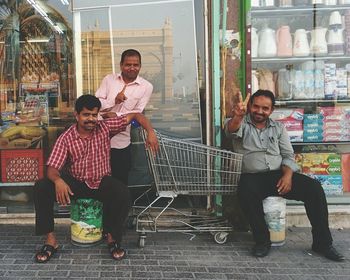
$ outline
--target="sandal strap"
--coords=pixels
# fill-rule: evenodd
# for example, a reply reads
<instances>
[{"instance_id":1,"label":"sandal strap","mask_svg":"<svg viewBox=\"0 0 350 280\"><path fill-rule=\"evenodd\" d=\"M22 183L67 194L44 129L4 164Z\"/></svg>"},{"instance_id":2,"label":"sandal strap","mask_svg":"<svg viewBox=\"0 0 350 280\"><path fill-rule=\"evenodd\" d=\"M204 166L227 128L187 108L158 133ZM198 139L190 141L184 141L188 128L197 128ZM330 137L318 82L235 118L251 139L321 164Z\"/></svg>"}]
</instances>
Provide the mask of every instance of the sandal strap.
<instances>
[{"instance_id":1,"label":"sandal strap","mask_svg":"<svg viewBox=\"0 0 350 280\"><path fill-rule=\"evenodd\" d=\"M48 244L44 244L39 251L35 254L35 258L37 262L42 263L49 261L52 256L53 256L56 251L57 253L57 248L55 248L52 246ZM45 260L41 260L40 261L39 256L45 256L46 258Z\"/></svg>"},{"instance_id":2,"label":"sandal strap","mask_svg":"<svg viewBox=\"0 0 350 280\"><path fill-rule=\"evenodd\" d=\"M121 248L119 244L116 242L111 242L108 244L108 248L110 252L111 253L112 253L116 250L120 249Z\"/></svg>"},{"instance_id":3,"label":"sandal strap","mask_svg":"<svg viewBox=\"0 0 350 280\"><path fill-rule=\"evenodd\" d=\"M44 244L41 249L40 252L44 254L45 252L46 254L50 253L50 255L51 255L56 252L57 249L53 247L54 246L48 244Z\"/></svg>"},{"instance_id":4,"label":"sandal strap","mask_svg":"<svg viewBox=\"0 0 350 280\"><path fill-rule=\"evenodd\" d=\"M116 242L112 242L108 244L109 251L112 256L113 259L117 260L121 260L125 257L127 253L125 249L124 249ZM122 252L124 254L120 257L114 257L114 255L118 250Z\"/></svg>"}]
</instances>

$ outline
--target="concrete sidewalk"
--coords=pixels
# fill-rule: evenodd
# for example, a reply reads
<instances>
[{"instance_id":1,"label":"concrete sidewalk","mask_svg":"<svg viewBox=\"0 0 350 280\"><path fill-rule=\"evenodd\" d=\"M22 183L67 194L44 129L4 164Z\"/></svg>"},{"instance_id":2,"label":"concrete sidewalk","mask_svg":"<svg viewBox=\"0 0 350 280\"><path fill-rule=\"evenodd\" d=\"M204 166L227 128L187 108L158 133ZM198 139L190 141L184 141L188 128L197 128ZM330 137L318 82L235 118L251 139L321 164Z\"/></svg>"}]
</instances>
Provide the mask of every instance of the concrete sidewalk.
<instances>
[{"instance_id":1,"label":"concrete sidewalk","mask_svg":"<svg viewBox=\"0 0 350 280\"><path fill-rule=\"evenodd\" d=\"M60 244L60 251L47 264L36 264L33 259L35 250L42 244L42 238L33 235L34 225L0 225L0 279L103 279L217 279L265 279L312 280L317 279L350 280L350 229L340 230L332 230L336 247L346 256L346 260L341 263L329 261L322 257L313 254L310 250L311 239L310 228L297 228L293 227L287 229L287 241L284 246L272 248L271 253L267 257L260 259L250 256L250 249L253 244L250 233L231 233L226 244L220 245L215 243L212 236L208 234L201 234L192 240L186 235L179 233L156 233L147 235L146 244L142 250L137 247L138 234L131 230L127 231L124 244L128 251L128 257L120 262L113 261L107 251L106 245L102 243L94 247L86 248L76 247L70 244L70 227L66 225L57 225L56 230Z\"/></svg>"}]
</instances>

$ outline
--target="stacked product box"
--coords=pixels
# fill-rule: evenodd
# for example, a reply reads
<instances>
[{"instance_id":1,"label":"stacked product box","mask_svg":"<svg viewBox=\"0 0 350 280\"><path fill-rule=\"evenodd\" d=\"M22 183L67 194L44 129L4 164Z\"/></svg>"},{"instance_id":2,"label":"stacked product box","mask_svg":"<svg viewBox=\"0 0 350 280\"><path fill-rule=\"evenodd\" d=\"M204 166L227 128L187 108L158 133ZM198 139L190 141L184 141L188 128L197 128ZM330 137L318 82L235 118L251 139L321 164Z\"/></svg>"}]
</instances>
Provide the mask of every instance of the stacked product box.
<instances>
[{"instance_id":1,"label":"stacked product box","mask_svg":"<svg viewBox=\"0 0 350 280\"><path fill-rule=\"evenodd\" d=\"M343 107L319 107L318 110L320 114L323 118L323 141L326 142L350 141L350 107Z\"/></svg>"},{"instance_id":2,"label":"stacked product box","mask_svg":"<svg viewBox=\"0 0 350 280\"><path fill-rule=\"evenodd\" d=\"M346 64L345 67L345 68L347 71L347 93L349 99L350 97L350 64Z\"/></svg>"},{"instance_id":3,"label":"stacked product box","mask_svg":"<svg viewBox=\"0 0 350 280\"><path fill-rule=\"evenodd\" d=\"M272 119L280 122L284 124L288 133L291 142L302 142L303 140L303 126L304 110L302 109L275 109L271 116Z\"/></svg>"},{"instance_id":4,"label":"stacked product box","mask_svg":"<svg viewBox=\"0 0 350 280\"><path fill-rule=\"evenodd\" d=\"M337 99L345 99L348 97L347 94L347 70L342 68L338 68L340 69L336 69L336 79L337 83L336 88L336 95Z\"/></svg>"},{"instance_id":5,"label":"stacked product box","mask_svg":"<svg viewBox=\"0 0 350 280\"><path fill-rule=\"evenodd\" d=\"M339 195L343 193L342 174L341 170L342 164L340 155L335 153L304 153L296 155L296 160L300 167L302 173L316 179L321 183L326 195Z\"/></svg>"},{"instance_id":6,"label":"stacked product box","mask_svg":"<svg viewBox=\"0 0 350 280\"><path fill-rule=\"evenodd\" d=\"M324 81L325 91L324 90L325 95L325 99L336 99L337 97L336 92L337 94L337 81L336 64L334 63L325 63Z\"/></svg>"},{"instance_id":7,"label":"stacked product box","mask_svg":"<svg viewBox=\"0 0 350 280\"><path fill-rule=\"evenodd\" d=\"M304 114L303 133L303 141L306 142L322 142L323 140L323 115L321 114Z\"/></svg>"}]
</instances>

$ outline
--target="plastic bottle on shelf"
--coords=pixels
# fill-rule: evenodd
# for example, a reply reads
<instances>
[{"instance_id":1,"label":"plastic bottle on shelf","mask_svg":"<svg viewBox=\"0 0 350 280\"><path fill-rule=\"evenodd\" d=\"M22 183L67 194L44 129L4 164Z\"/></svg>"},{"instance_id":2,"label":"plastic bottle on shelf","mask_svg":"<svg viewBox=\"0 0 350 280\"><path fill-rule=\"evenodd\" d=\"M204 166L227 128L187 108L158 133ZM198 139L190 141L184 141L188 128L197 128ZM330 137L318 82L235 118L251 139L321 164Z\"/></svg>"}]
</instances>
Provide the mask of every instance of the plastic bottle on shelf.
<instances>
[{"instance_id":1,"label":"plastic bottle on shelf","mask_svg":"<svg viewBox=\"0 0 350 280\"><path fill-rule=\"evenodd\" d=\"M303 71L299 70L293 70L292 73L292 89L293 99L305 99L304 86L304 76Z\"/></svg>"},{"instance_id":2,"label":"plastic bottle on shelf","mask_svg":"<svg viewBox=\"0 0 350 280\"><path fill-rule=\"evenodd\" d=\"M285 68L279 69L278 74L278 94L277 98L281 100L288 100L292 99L292 85L291 72L289 67L287 67Z\"/></svg>"},{"instance_id":3,"label":"plastic bottle on shelf","mask_svg":"<svg viewBox=\"0 0 350 280\"><path fill-rule=\"evenodd\" d=\"M314 91L315 83L314 72L315 66L313 61L306 61L308 62L304 62L301 66L304 76L304 97L302 98L310 99L314 98Z\"/></svg>"},{"instance_id":4,"label":"plastic bottle on shelf","mask_svg":"<svg viewBox=\"0 0 350 280\"><path fill-rule=\"evenodd\" d=\"M314 98L321 99L322 99L325 97L324 92L324 88L325 84L324 79L324 61L317 61L315 62L314 79Z\"/></svg>"}]
</instances>

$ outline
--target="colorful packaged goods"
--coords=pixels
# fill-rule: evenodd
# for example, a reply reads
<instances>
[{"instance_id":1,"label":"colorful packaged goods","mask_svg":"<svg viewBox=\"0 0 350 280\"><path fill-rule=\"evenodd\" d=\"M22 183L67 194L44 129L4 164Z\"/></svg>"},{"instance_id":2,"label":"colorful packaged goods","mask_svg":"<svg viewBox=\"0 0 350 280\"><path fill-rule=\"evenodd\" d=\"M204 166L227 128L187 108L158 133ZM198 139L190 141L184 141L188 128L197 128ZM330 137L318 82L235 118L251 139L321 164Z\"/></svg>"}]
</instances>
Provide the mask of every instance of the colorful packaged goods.
<instances>
[{"instance_id":1,"label":"colorful packaged goods","mask_svg":"<svg viewBox=\"0 0 350 280\"><path fill-rule=\"evenodd\" d=\"M304 110L302 109L276 109L271 116L271 118L284 124L288 133L291 142L302 142L303 140L303 126Z\"/></svg>"}]
</instances>

